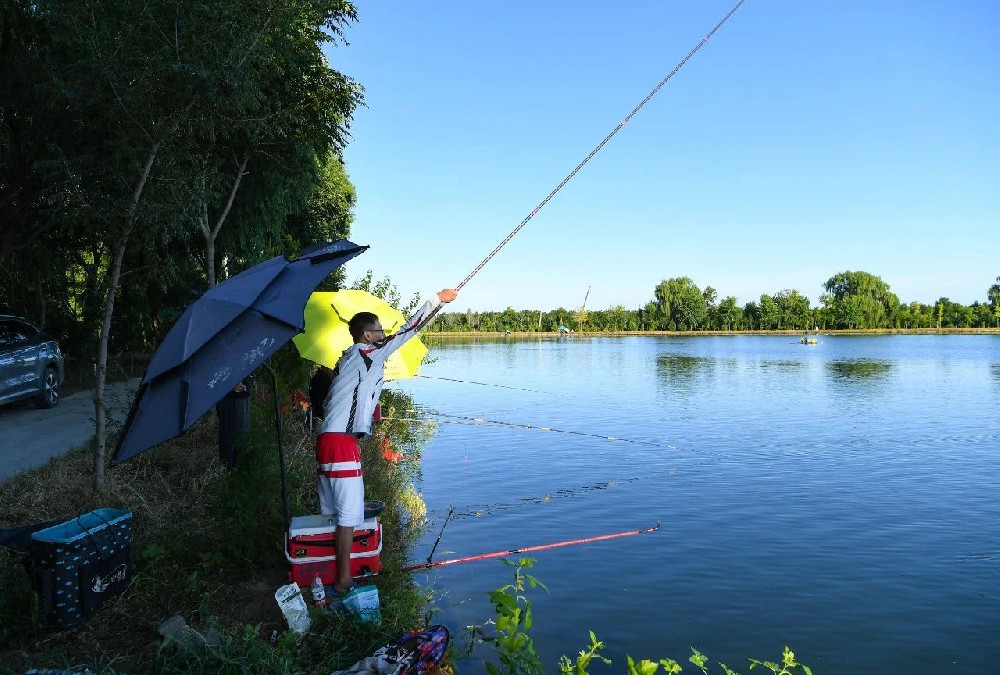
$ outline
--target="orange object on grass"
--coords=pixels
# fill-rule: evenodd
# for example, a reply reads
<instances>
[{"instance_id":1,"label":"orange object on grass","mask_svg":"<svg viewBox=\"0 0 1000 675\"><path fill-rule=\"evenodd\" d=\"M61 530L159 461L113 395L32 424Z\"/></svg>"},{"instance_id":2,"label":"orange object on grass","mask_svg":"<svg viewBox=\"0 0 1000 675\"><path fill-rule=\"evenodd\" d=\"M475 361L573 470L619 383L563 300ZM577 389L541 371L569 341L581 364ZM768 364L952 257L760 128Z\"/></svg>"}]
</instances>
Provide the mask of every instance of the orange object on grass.
<instances>
[{"instance_id":1,"label":"orange object on grass","mask_svg":"<svg viewBox=\"0 0 1000 675\"><path fill-rule=\"evenodd\" d=\"M388 438L383 438L380 443L383 457L388 461L394 463L398 463L403 457L403 455L394 451Z\"/></svg>"}]
</instances>

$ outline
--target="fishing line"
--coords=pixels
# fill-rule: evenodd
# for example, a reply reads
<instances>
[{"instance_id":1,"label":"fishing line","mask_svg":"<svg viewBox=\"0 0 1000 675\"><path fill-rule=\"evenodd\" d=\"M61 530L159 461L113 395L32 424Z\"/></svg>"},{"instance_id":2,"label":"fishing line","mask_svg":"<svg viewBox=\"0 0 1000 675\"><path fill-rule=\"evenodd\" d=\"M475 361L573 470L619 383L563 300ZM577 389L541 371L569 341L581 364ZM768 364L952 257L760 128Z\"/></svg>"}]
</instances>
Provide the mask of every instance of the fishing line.
<instances>
[{"instance_id":1,"label":"fishing line","mask_svg":"<svg viewBox=\"0 0 1000 675\"><path fill-rule=\"evenodd\" d=\"M501 421L434 411L427 411L426 414L438 417L445 417L464 421L474 424L486 424L505 427L566 434L612 441L645 445L664 449L679 450L676 446L662 444L646 441L571 430L556 429L551 427ZM415 409L408 412L421 412ZM426 420L428 418L417 418Z\"/></svg>"},{"instance_id":2,"label":"fishing line","mask_svg":"<svg viewBox=\"0 0 1000 675\"><path fill-rule=\"evenodd\" d=\"M577 497L587 493L604 490L634 482L656 475L667 473L672 470L665 470L643 476L602 482L573 488L562 488L551 493L540 497L527 497L519 499L515 502L504 502L464 506L452 517L456 520L471 518L480 518L486 515L517 509L525 506L550 503L556 500ZM455 509L454 505L449 513L449 518Z\"/></svg>"},{"instance_id":3,"label":"fishing line","mask_svg":"<svg viewBox=\"0 0 1000 675\"><path fill-rule=\"evenodd\" d=\"M640 102L546 197L535 207L505 239L501 242L456 286L456 290L461 290L471 278L481 270L565 185L616 135L643 106L656 95L659 91L708 41L728 20L746 0L739 0L719 22L687 54Z\"/></svg>"},{"instance_id":4,"label":"fishing line","mask_svg":"<svg viewBox=\"0 0 1000 675\"><path fill-rule=\"evenodd\" d=\"M675 450L681 450L676 446L659 444L647 441L637 440L576 431L555 429L550 427L516 423L512 423L455 415L447 415L443 413L431 413L429 414L458 418L454 420L445 420L423 417L382 417L383 421L400 421L429 424L450 424L462 426L490 426L566 434L611 441L638 444L662 449Z\"/></svg>"},{"instance_id":5,"label":"fishing line","mask_svg":"<svg viewBox=\"0 0 1000 675\"><path fill-rule=\"evenodd\" d=\"M544 394L550 396L562 396L559 394L538 390L522 388L496 384L441 377L430 376L415 374L414 377L418 378L439 380L452 382L495 387L527 392Z\"/></svg>"}]
</instances>

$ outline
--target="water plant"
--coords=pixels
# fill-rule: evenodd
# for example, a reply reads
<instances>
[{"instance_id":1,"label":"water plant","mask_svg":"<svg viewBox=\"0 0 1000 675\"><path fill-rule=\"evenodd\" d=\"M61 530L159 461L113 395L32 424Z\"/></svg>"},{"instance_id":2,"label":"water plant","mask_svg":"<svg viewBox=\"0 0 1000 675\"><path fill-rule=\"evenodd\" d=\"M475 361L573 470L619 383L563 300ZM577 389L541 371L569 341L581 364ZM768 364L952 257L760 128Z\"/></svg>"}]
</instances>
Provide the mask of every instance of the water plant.
<instances>
[{"instance_id":1,"label":"water plant","mask_svg":"<svg viewBox=\"0 0 1000 675\"><path fill-rule=\"evenodd\" d=\"M524 594L527 586L546 588L538 579L522 571L534 566L534 559L522 558L515 562L502 559L514 572L513 582L500 587L489 595L495 609L496 619L487 623L495 626L492 630L479 626L469 626L474 642L492 647L499 663L485 662L486 671L493 675L535 674L546 672L529 632L533 624L531 602ZM588 645L573 658L563 655L559 657L558 672L562 675L588 675L591 664L598 660L611 667L612 661L601 654L605 644L590 630ZM626 656L626 672L630 675L655 675L662 672L666 675L676 675L683 672L682 664L670 658L634 660L631 656ZM749 671L762 666L775 675L812 675L811 669L797 661L791 649L785 645L780 662L764 661L749 658ZM692 647L692 653L688 660L704 675L710 675L710 662L707 656ZM741 675L720 661L718 665L722 675Z\"/></svg>"}]
</instances>

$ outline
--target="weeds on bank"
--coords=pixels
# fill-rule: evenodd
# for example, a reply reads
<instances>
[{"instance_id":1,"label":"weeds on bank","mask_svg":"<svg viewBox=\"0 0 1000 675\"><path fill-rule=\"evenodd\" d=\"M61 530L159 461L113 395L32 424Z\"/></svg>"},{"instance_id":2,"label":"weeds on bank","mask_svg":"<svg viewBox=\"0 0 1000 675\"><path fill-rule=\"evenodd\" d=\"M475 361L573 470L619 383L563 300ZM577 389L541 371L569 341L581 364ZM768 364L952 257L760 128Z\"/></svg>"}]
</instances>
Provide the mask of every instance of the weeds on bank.
<instances>
[{"instance_id":1,"label":"weeds on bank","mask_svg":"<svg viewBox=\"0 0 1000 675\"><path fill-rule=\"evenodd\" d=\"M487 661L484 668L492 675L532 675L546 672L529 633L533 623L531 603L524 593L527 587L545 589L544 585L534 577L524 573L524 569L533 567L534 559L522 558L515 563L505 559L501 561L513 569L514 580L492 592L490 598L496 617L490 624L494 627L490 630L481 626L469 626L472 636L470 651L478 644L487 645L497 657L499 664ZM609 666L613 663L601 654L605 644L590 630L590 643L572 659L564 655L559 658L558 669L560 675L588 675L591 663L598 660ZM749 660L749 670L761 667L770 670L773 675L811 675L810 668L796 661L793 652L785 645L780 662ZM630 675L656 675L662 666L664 675L675 675L683 672L683 667L674 659L664 658L655 661L644 659L637 662L630 656L626 656L626 672ZM704 675L710 675L710 663L708 657L692 647L692 654L688 660ZM722 675L740 675L723 663L719 663Z\"/></svg>"}]
</instances>

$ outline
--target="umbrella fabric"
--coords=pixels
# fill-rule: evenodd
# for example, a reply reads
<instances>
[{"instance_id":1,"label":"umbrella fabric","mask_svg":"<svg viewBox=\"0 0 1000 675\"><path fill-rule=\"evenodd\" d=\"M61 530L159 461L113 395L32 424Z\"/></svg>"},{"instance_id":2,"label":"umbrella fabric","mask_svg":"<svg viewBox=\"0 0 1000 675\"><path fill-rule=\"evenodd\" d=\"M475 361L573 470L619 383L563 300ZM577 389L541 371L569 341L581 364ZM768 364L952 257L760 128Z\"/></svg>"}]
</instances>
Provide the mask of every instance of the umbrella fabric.
<instances>
[{"instance_id":1,"label":"umbrella fabric","mask_svg":"<svg viewBox=\"0 0 1000 675\"><path fill-rule=\"evenodd\" d=\"M303 328L303 308L309 295L330 272L368 248L344 240L305 249L295 260L278 257L259 264L209 290L189 306L161 343L151 361L135 398L112 460L114 465L184 432L227 393Z\"/></svg>"},{"instance_id":2,"label":"umbrella fabric","mask_svg":"<svg viewBox=\"0 0 1000 675\"><path fill-rule=\"evenodd\" d=\"M392 334L405 324L407 317L383 300L361 290L343 290L335 292L313 292L305 306L305 331L292 339L303 357L330 368L334 368L343 351L354 343L349 332L348 323L357 312L367 311L376 314L386 334ZM416 374L428 349L418 338L409 340L390 356L385 365L385 380L410 379Z\"/></svg>"}]
</instances>

